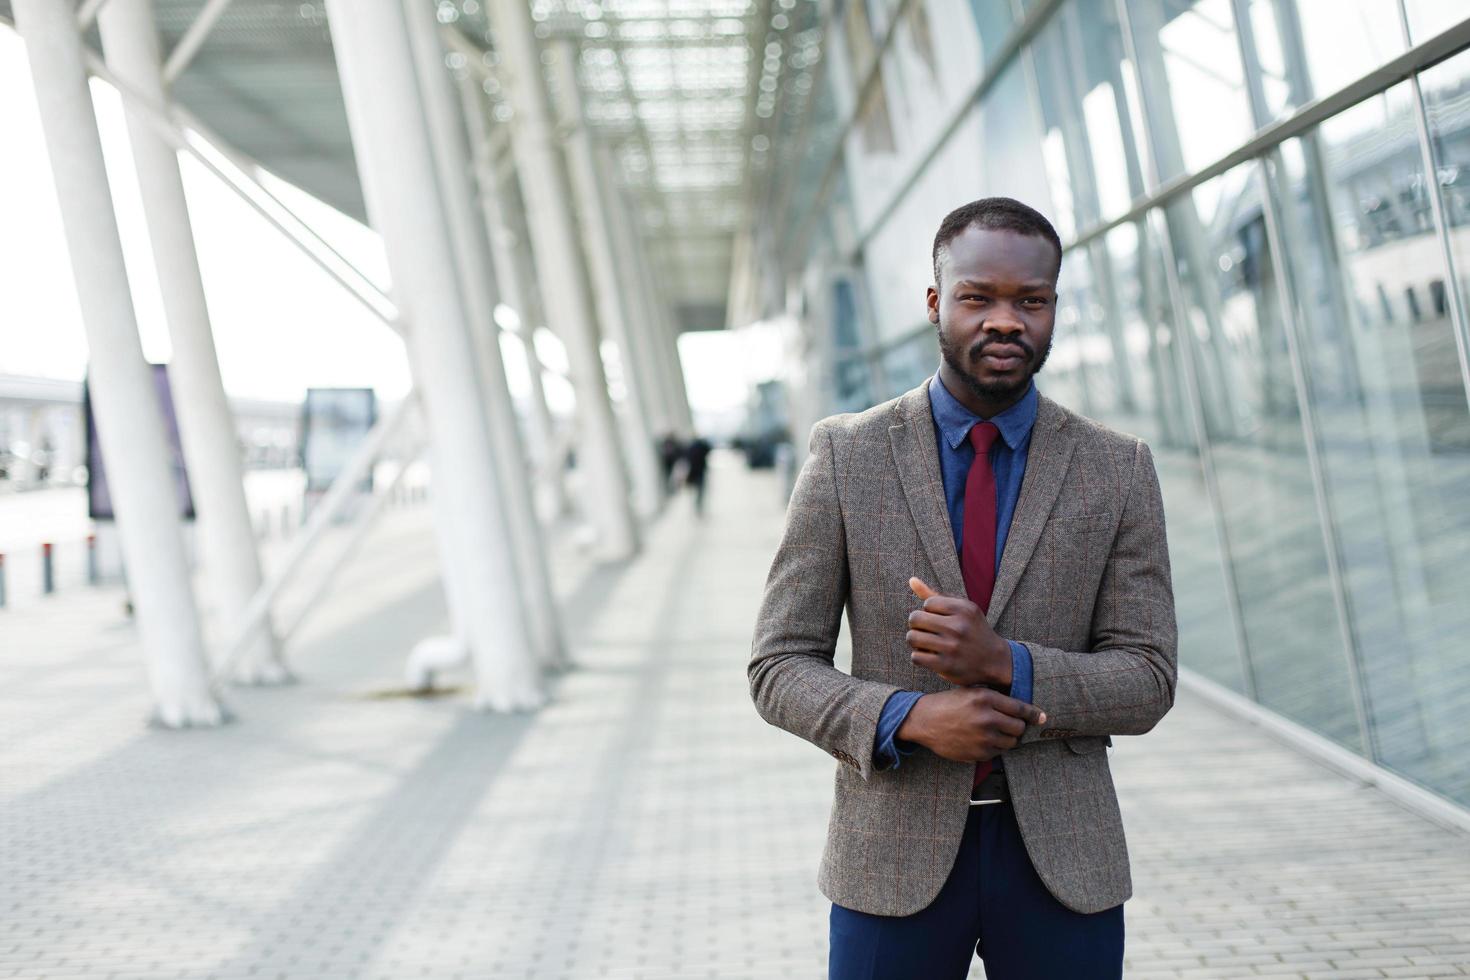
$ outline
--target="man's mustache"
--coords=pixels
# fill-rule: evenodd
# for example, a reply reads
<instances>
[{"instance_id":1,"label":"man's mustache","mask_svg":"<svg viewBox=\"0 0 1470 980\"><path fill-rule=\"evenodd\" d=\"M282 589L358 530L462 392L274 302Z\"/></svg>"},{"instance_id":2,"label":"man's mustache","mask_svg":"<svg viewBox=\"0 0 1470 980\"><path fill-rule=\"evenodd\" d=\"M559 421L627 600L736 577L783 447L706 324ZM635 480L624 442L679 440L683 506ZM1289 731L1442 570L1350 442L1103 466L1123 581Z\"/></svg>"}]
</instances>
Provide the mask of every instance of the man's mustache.
<instances>
[{"instance_id":1,"label":"man's mustache","mask_svg":"<svg viewBox=\"0 0 1470 980\"><path fill-rule=\"evenodd\" d=\"M1034 360L1035 352L1034 348L1025 341L1019 338L990 338L978 341L970 348L968 353L971 360L978 360L989 346L1002 346L1019 348L1024 354L1026 360Z\"/></svg>"}]
</instances>

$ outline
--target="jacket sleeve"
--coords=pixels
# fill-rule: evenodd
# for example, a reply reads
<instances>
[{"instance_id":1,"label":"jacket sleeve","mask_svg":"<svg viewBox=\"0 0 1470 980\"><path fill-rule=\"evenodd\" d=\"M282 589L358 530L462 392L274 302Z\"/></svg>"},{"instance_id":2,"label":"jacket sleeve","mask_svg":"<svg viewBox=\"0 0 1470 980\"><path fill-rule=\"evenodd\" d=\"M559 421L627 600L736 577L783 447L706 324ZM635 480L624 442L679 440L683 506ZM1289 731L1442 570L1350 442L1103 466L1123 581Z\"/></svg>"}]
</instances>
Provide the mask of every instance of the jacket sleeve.
<instances>
[{"instance_id":1,"label":"jacket sleeve","mask_svg":"<svg viewBox=\"0 0 1470 980\"><path fill-rule=\"evenodd\" d=\"M758 713L769 723L812 742L867 779L872 775L875 737L882 708L897 686L859 679L836 669L833 658L849 589L849 573L830 426L820 421L812 430L809 454L799 473L789 502L783 535L768 576L754 634L748 672L751 694Z\"/></svg>"},{"instance_id":2,"label":"jacket sleeve","mask_svg":"<svg viewBox=\"0 0 1470 980\"><path fill-rule=\"evenodd\" d=\"M1135 447L1133 474L1121 519L1094 603L1090 651L1071 652L1020 639L1032 654L1032 702L1048 714L1046 726L1028 726L1021 742L1081 735L1133 735L1148 732L1173 705L1177 675L1177 631L1161 492L1151 453L1141 440Z\"/></svg>"}]
</instances>

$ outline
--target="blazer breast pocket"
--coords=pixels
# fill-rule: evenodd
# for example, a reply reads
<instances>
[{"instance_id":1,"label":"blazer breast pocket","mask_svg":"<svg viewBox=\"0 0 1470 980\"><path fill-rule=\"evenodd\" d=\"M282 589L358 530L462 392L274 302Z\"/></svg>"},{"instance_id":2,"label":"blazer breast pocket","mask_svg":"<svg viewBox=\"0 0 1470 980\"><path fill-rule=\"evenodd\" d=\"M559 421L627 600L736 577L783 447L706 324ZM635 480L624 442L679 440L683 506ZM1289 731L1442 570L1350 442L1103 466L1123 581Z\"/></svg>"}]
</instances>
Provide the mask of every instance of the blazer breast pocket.
<instances>
[{"instance_id":1,"label":"blazer breast pocket","mask_svg":"<svg viewBox=\"0 0 1470 980\"><path fill-rule=\"evenodd\" d=\"M1077 754L1087 754L1101 751L1112 744L1110 736L1086 735L1088 736L1074 736L1066 738L1064 742L1068 749Z\"/></svg>"},{"instance_id":2,"label":"blazer breast pocket","mask_svg":"<svg viewBox=\"0 0 1470 980\"><path fill-rule=\"evenodd\" d=\"M1054 515L1049 517L1043 529L1038 553L1070 566L1074 573L1094 565L1100 568L1108 553L1117 529L1118 515L1105 512L1094 513Z\"/></svg>"}]
</instances>

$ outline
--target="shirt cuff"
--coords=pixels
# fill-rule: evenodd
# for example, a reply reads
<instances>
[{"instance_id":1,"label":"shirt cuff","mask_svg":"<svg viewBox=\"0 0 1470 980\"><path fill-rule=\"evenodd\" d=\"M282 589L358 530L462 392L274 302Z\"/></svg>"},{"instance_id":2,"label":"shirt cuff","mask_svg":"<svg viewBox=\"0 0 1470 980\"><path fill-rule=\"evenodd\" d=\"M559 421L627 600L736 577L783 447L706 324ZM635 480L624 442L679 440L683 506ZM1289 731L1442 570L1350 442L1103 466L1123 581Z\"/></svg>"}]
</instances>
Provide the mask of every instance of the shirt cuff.
<instances>
[{"instance_id":1,"label":"shirt cuff","mask_svg":"<svg viewBox=\"0 0 1470 980\"><path fill-rule=\"evenodd\" d=\"M1010 696L1024 702L1031 703L1033 682L1033 666L1030 652L1024 644L1011 640L1009 644L1012 656L1013 674L1009 692Z\"/></svg>"},{"instance_id":2,"label":"shirt cuff","mask_svg":"<svg viewBox=\"0 0 1470 980\"><path fill-rule=\"evenodd\" d=\"M916 750L917 745L897 738L897 733L915 703L923 696L921 692L907 691L897 691L888 698L879 716L873 754L874 767L879 770L896 769L903 758Z\"/></svg>"}]
</instances>

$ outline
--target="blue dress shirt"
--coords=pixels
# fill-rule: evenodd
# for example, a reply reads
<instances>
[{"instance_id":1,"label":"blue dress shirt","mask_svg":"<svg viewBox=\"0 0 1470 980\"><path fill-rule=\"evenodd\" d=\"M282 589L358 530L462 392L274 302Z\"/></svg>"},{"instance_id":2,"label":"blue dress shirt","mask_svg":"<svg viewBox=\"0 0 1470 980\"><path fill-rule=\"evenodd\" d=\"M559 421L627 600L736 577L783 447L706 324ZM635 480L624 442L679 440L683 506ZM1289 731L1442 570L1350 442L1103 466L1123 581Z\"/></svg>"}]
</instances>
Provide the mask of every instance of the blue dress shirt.
<instances>
[{"instance_id":1,"label":"blue dress shirt","mask_svg":"<svg viewBox=\"0 0 1470 980\"><path fill-rule=\"evenodd\" d=\"M978 422L991 421L998 427L1000 436L989 449L989 457L995 477L997 497L996 565L998 569L1024 476L1032 429L1037 415L1038 395L1033 382L1019 401L987 421L972 413L948 391L937 374L929 381L928 392L939 451L942 480L957 555L961 551L965 484L975 454L967 434ZM919 692L899 691L889 697L880 715L875 739L874 762L877 769L897 768L902 757L912 753L917 745L896 738L896 734L915 702L923 695ZM1031 701L1032 664L1029 652L1021 642L1009 641L1013 663L1013 677L1008 694L1022 701ZM995 759L995 766L1001 769L1001 759Z\"/></svg>"}]
</instances>

